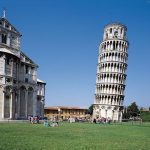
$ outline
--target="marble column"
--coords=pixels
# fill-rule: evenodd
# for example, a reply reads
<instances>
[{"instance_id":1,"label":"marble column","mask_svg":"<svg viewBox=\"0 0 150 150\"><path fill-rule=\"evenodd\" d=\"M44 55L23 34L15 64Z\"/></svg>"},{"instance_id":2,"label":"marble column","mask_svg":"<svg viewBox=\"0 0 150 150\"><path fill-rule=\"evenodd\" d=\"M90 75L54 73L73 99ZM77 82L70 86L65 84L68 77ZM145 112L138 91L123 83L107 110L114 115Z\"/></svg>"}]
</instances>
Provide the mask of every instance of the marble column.
<instances>
[{"instance_id":1,"label":"marble column","mask_svg":"<svg viewBox=\"0 0 150 150\"><path fill-rule=\"evenodd\" d=\"M10 98L10 119L12 119L12 118L13 108L12 110L13 106L12 94L13 94L11 91Z\"/></svg>"}]
</instances>

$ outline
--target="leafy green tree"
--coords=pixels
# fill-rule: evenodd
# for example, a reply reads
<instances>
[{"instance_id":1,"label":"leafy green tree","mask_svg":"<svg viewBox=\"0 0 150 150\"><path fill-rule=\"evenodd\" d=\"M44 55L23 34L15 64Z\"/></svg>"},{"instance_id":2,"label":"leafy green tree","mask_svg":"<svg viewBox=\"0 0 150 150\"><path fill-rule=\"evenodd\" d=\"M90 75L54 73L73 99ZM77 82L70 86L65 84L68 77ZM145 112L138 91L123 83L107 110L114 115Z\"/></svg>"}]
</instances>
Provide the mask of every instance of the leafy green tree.
<instances>
[{"instance_id":1,"label":"leafy green tree","mask_svg":"<svg viewBox=\"0 0 150 150\"><path fill-rule=\"evenodd\" d=\"M137 104L135 103L137 102L132 102L134 103L130 103L132 104L130 105L126 108L125 109L123 116L124 119L129 119L131 117L135 117L139 116L140 112Z\"/></svg>"},{"instance_id":2,"label":"leafy green tree","mask_svg":"<svg viewBox=\"0 0 150 150\"><path fill-rule=\"evenodd\" d=\"M138 108L138 104L137 106L136 102L132 102L134 103L130 103L132 104L128 106L127 111L128 113L129 111L130 116L135 117L137 117L140 113L139 109Z\"/></svg>"},{"instance_id":3,"label":"leafy green tree","mask_svg":"<svg viewBox=\"0 0 150 150\"><path fill-rule=\"evenodd\" d=\"M124 108L123 119L129 119L130 118L130 114L127 110L127 108Z\"/></svg>"},{"instance_id":4,"label":"leafy green tree","mask_svg":"<svg viewBox=\"0 0 150 150\"><path fill-rule=\"evenodd\" d=\"M88 108L87 113L88 114L92 115L93 113L93 104Z\"/></svg>"}]
</instances>

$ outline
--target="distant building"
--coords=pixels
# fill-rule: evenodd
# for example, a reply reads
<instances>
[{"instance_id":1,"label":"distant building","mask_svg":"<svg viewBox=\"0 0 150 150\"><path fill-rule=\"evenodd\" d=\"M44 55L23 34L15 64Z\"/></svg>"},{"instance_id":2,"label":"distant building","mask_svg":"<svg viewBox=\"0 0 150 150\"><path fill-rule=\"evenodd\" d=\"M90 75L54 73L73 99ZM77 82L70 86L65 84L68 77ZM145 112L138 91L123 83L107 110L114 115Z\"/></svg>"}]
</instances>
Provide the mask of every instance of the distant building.
<instances>
[{"instance_id":1,"label":"distant building","mask_svg":"<svg viewBox=\"0 0 150 150\"><path fill-rule=\"evenodd\" d=\"M71 117L76 118L85 118L86 116L86 111L89 109L77 107L71 107L65 106L67 107L61 106L57 106L55 107L46 107L44 108L44 112L45 116L49 118L49 119L53 119L55 117L61 117L59 118L64 119L73 118Z\"/></svg>"},{"instance_id":2,"label":"distant building","mask_svg":"<svg viewBox=\"0 0 150 150\"><path fill-rule=\"evenodd\" d=\"M142 112L150 112L150 107L148 108L141 107L140 110Z\"/></svg>"},{"instance_id":3,"label":"distant building","mask_svg":"<svg viewBox=\"0 0 150 150\"><path fill-rule=\"evenodd\" d=\"M96 118L109 118L113 120L114 121L121 121L122 119L123 106L124 96L125 85L126 75L127 64L128 54L128 49L129 43L126 38L126 35L127 27L119 23L114 23L106 26L104 29L103 41L101 43L99 47L98 61L97 68L96 81L95 100L93 110L93 117Z\"/></svg>"},{"instance_id":4,"label":"distant building","mask_svg":"<svg viewBox=\"0 0 150 150\"><path fill-rule=\"evenodd\" d=\"M44 112L45 98L45 87L46 83L44 81L37 79L37 110L36 114L39 116L44 117Z\"/></svg>"},{"instance_id":5,"label":"distant building","mask_svg":"<svg viewBox=\"0 0 150 150\"><path fill-rule=\"evenodd\" d=\"M30 58L21 51L20 46L20 41L21 35L17 29L5 18L5 12L2 18L0 18L0 120L9 119L26 119L30 115L38 115L43 116L44 114L45 89L45 83L42 81L37 79L37 71L38 65L33 62Z\"/></svg>"}]
</instances>

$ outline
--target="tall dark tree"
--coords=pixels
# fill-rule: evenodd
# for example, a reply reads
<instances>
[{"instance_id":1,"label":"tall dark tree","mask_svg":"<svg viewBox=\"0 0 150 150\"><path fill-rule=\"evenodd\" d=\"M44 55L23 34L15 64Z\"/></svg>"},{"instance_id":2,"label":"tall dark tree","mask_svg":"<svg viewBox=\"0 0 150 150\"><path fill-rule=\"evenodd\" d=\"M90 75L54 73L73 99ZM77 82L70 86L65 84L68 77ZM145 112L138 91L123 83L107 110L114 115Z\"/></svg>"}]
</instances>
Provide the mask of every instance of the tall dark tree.
<instances>
[{"instance_id":1,"label":"tall dark tree","mask_svg":"<svg viewBox=\"0 0 150 150\"><path fill-rule=\"evenodd\" d=\"M92 115L93 113L93 103L89 108L87 112L88 114Z\"/></svg>"},{"instance_id":2,"label":"tall dark tree","mask_svg":"<svg viewBox=\"0 0 150 150\"><path fill-rule=\"evenodd\" d=\"M130 117L130 113L128 111L127 107L124 108L123 119L129 119Z\"/></svg>"},{"instance_id":3,"label":"tall dark tree","mask_svg":"<svg viewBox=\"0 0 150 150\"><path fill-rule=\"evenodd\" d=\"M130 114L130 116L134 117L138 116L140 112L138 108L138 104L137 106L136 102L133 102L129 107L128 105L128 110L127 110Z\"/></svg>"},{"instance_id":4,"label":"tall dark tree","mask_svg":"<svg viewBox=\"0 0 150 150\"><path fill-rule=\"evenodd\" d=\"M140 113L138 106L136 103L137 102L132 102L134 103L130 103L132 104L128 106L125 111L123 115L124 120L125 119L129 119L131 117L137 117Z\"/></svg>"}]
</instances>

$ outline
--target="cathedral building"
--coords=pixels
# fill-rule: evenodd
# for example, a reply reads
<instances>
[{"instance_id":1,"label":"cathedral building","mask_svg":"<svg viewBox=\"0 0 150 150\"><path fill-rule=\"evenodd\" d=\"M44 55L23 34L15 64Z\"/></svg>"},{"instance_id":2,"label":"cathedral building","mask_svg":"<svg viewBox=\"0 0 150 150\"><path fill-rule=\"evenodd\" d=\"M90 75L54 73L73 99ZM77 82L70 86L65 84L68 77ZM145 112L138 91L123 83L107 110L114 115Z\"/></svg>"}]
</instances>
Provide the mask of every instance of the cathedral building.
<instances>
[{"instance_id":1,"label":"cathedral building","mask_svg":"<svg viewBox=\"0 0 150 150\"><path fill-rule=\"evenodd\" d=\"M17 29L7 20L5 16L5 11L3 17L0 18L0 120L11 119L27 119L29 115L34 115L43 116L44 114L45 89L45 83L37 78L37 73L38 65L31 60L28 56L23 53L20 48L20 41L21 35Z\"/></svg>"},{"instance_id":2,"label":"cathedral building","mask_svg":"<svg viewBox=\"0 0 150 150\"><path fill-rule=\"evenodd\" d=\"M99 47L98 63L97 67L96 84L95 99L93 111L93 117L96 118L108 118L114 121L121 121L122 119L123 106L124 96L125 84L126 76L125 72L127 68L128 48L129 44L126 38L126 35L127 27L119 23L114 23L106 26L104 29L103 41L101 43Z\"/></svg>"}]
</instances>

